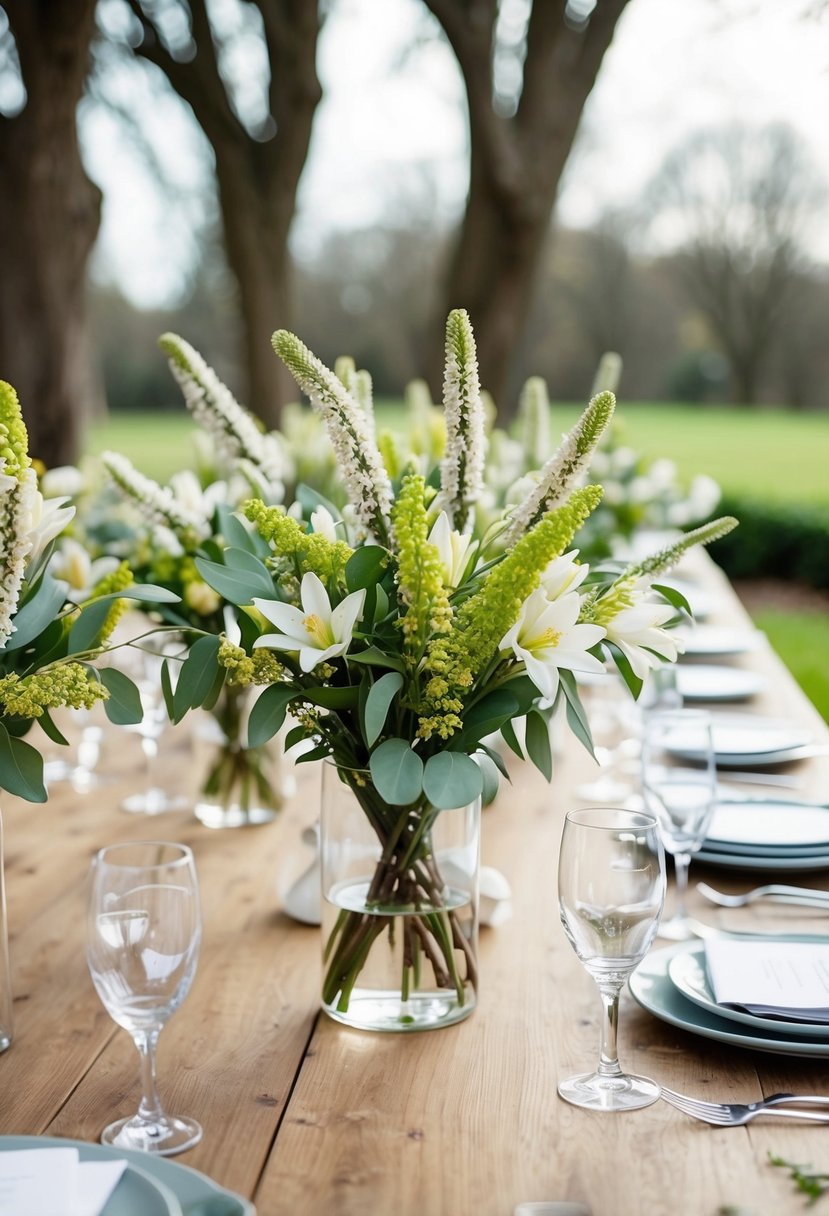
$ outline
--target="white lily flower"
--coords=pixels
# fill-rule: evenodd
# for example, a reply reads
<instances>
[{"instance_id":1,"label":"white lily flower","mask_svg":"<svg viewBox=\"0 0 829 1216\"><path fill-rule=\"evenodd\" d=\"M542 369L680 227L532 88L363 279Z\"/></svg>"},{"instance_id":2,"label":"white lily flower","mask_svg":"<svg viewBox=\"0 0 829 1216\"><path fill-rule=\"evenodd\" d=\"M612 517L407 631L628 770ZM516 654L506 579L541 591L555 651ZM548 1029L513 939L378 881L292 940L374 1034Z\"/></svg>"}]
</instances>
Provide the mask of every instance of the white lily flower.
<instances>
[{"instance_id":1,"label":"white lily flower","mask_svg":"<svg viewBox=\"0 0 829 1216\"><path fill-rule=\"evenodd\" d=\"M445 511L441 511L432 527L427 540L437 548L443 569L443 578L446 588L453 589L460 585L468 560L471 546L475 543L470 535L462 534L451 528L448 516Z\"/></svg>"},{"instance_id":2,"label":"white lily flower","mask_svg":"<svg viewBox=\"0 0 829 1216\"><path fill-rule=\"evenodd\" d=\"M664 603L648 602L643 598L629 606L624 606L613 616L604 620L608 640L616 644L628 660L637 677L644 679L650 670L659 668L663 661L674 662L684 648L681 639L661 627L676 614L673 607Z\"/></svg>"},{"instance_id":3,"label":"white lily flower","mask_svg":"<svg viewBox=\"0 0 829 1216\"><path fill-rule=\"evenodd\" d=\"M85 483L84 475L76 466L70 465L54 467L45 471L40 479L40 490L45 498L63 497L68 498L75 498L83 491Z\"/></svg>"},{"instance_id":4,"label":"white lily flower","mask_svg":"<svg viewBox=\"0 0 829 1216\"><path fill-rule=\"evenodd\" d=\"M314 533L320 535L333 544L338 540L335 521L332 515L324 506L320 505L311 513L310 520L311 526Z\"/></svg>"},{"instance_id":5,"label":"white lily flower","mask_svg":"<svg viewBox=\"0 0 829 1216\"><path fill-rule=\"evenodd\" d=\"M72 601L79 602L88 597L100 580L118 568L119 558L112 556L104 556L93 560L84 546L72 537L65 537L49 562L50 573L57 579L68 583Z\"/></svg>"},{"instance_id":6,"label":"white lily flower","mask_svg":"<svg viewBox=\"0 0 829 1216\"><path fill-rule=\"evenodd\" d=\"M51 541L61 533L75 515L75 506L64 506L69 500L65 498L44 499L39 490L34 491L31 506L31 523L29 533L31 548L27 560L28 565L33 566Z\"/></svg>"},{"instance_id":7,"label":"white lily flower","mask_svg":"<svg viewBox=\"0 0 829 1216\"><path fill-rule=\"evenodd\" d=\"M589 574L589 564L576 562L579 550L573 550L552 560L541 575L541 585L548 599L552 601L559 599L565 594L575 591Z\"/></svg>"},{"instance_id":8,"label":"white lily flower","mask_svg":"<svg viewBox=\"0 0 829 1216\"><path fill-rule=\"evenodd\" d=\"M503 651L512 649L518 659L524 663L527 674L547 702L553 702L559 685L559 669L600 673L604 671L603 662L587 652L606 636L602 626L577 623L582 601L577 593L569 593L552 603L540 586L524 602L518 619L501 641L499 649Z\"/></svg>"},{"instance_id":9,"label":"white lily flower","mask_svg":"<svg viewBox=\"0 0 829 1216\"><path fill-rule=\"evenodd\" d=\"M287 651L298 651L301 671L308 674L317 664L345 654L351 642L354 628L362 613L365 599L365 589L349 594L332 610L328 595L319 577L312 572L306 572L302 580L300 591L302 609L276 601L254 598L253 603L258 610L282 632L265 635L255 641L254 646Z\"/></svg>"}]
</instances>

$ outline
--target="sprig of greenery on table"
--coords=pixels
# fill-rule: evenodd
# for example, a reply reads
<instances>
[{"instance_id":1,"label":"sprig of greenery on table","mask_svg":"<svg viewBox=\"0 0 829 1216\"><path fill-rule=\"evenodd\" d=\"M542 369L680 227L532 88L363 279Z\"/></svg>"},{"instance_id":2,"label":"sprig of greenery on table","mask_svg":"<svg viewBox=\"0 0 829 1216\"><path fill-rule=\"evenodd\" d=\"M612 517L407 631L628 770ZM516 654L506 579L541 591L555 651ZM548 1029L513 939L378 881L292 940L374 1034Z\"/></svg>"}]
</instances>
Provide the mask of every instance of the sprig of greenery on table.
<instances>
[{"instance_id":1,"label":"sprig of greenery on table","mask_svg":"<svg viewBox=\"0 0 829 1216\"><path fill-rule=\"evenodd\" d=\"M769 1161L773 1166L787 1169L796 1188L808 1196L811 1206L824 1194L829 1191L829 1172L814 1170L811 1165L799 1165L769 1152Z\"/></svg>"}]
</instances>

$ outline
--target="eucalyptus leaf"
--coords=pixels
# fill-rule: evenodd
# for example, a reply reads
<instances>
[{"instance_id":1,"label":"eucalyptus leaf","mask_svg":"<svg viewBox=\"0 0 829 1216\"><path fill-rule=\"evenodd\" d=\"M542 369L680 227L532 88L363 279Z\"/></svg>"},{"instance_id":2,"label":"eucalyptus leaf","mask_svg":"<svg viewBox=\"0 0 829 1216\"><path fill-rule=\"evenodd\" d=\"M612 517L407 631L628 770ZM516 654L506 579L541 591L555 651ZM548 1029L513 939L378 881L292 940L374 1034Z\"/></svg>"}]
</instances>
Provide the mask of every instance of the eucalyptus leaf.
<instances>
[{"instance_id":1,"label":"eucalyptus leaf","mask_svg":"<svg viewBox=\"0 0 829 1216\"><path fill-rule=\"evenodd\" d=\"M68 589L67 584L56 580L46 571L38 586L37 591L29 597L17 613L14 620L14 631L6 642L5 651L12 651L27 645L40 635L47 626L52 623L65 603Z\"/></svg>"},{"instance_id":2,"label":"eucalyptus leaf","mask_svg":"<svg viewBox=\"0 0 829 1216\"><path fill-rule=\"evenodd\" d=\"M496 749L492 748L482 742L478 744L479 752L484 753L496 766L501 774L507 781L511 782L509 771L503 758Z\"/></svg>"},{"instance_id":3,"label":"eucalyptus leaf","mask_svg":"<svg viewBox=\"0 0 829 1216\"><path fill-rule=\"evenodd\" d=\"M116 725L133 725L142 721L143 711L139 690L130 678L115 668L105 667L98 669L97 673L103 685L110 694L104 705L105 712L109 721Z\"/></svg>"},{"instance_id":4,"label":"eucalyptus leaf","mask_svg":"<svg viewBox=\"0 0 829 1216\"><path fill-rule=\"evenodd\" d=\"M111 600L107 597L91 603L84 607L74 622L70 630L67 643L67 651L69 655L81 653L94 649L99 643L100 637L112 605Z\"/></svg>"},{"instance_id":5,"label":"eucalyptus leaf","mask_svg":"<svg viewBox=\"0 0 829 1216\"><path fill-rule=\"evenodd\" d=\"M220 503L217 509L220 532L227 545L252 552L254 546L256 534L248 530L240 518L232 512L225 503Z\"/></svg>"},{"instance_id":6,"label":"eucalyptus leaf","mask_svg":"<svg viewBox=\"0 0 829 1216\"><path fill-rule=\"evenodd\" d=\"M296 695L296 691L283 685L274 684L264 689L257 699L250 713L248 724L248 745L252 748L261 747L276 734L283 724L290 700Z\"/></svg>"},{"instance_id":7,"label":"eucalyptus leaf","mask_svg":"<svg viewBox=\"0 0 829 1216\"><path fill-rule=\"evenodd\" d=\"M365 736L366 742L369 747L373 746L383 729L389 709L395 696L404 684L403 676L395 671L387 673L372 685L367 696L364 714Z\"/></svg>"},{"instance_id":8,"label":"eucalyptus leaf","mask_svg":"<svg viewBox=\"0 0 829 1216\"><path fill-rule=\"evenodd\" d=\"M29 744L18 738L12 737L2 723L0 723L0 785L10 793L31 802L42 803L47 800L47 792L43 780L43 761L39 752Z\"/></svg>"},{"instance_id":9,"label":"eucalyptus leaf","mask_svg":"<svg viewBox=\"0 0 829 1216\"><path fill-rule=\"evenodd\" d=\"M473 758L480 768L483 780L482 795L482 804L487 807L493 802L499 791L500 781L499 770L489 755L479 751Z\"/></svg>"},{"instance_id":10,"label":"eucalyptus leaf","mask_svg":"<svg viewBox=\"0 0 829 1216\"><path fill-rule=\"evenodd\" d=\"M199 638L192 646L187 658L181 667L173 698L174 720L175 724L181 721L189 709L200 707L212 689L218 664L217 657L220 644L220 637L211 635Z\"/></svg>"},{"instance_id":11,"label":"eucalyptus leaf","mask_svg":"<svg viewBox=\"0 0 829 1216\"><path fill-rule=\"evenodd\" d=\"M420 758L411 748L408 742L402 739L394 738L385 741L371 754L369 765L375 786L381 798L390 805L405 806L415 801L422 791L424 767Z\"/></svg>"},{"instance_id":12,"label":"eucalyptus leaf","mask_svg":"<svg viewBox=\"0 0 829 1216\"><path fill-rule=\"evenodd\" d=\"M533 710L526 717L526 747L529 757L548 782L552 779L552 752L549 734L549 725L546 719L537 711Z\"/></svg>"},{"instance_id":13,"label":"eucalyptus leaf","mask_svg":"<svg viewBox=\"0 0 829 1216\"><path fill-rule=\"evenodd\" d=\"M336 522L341 519L341 513L338 507L316 490L304 483L299 483L296 488L294 498L302 507L304 515L308 516L319 507L324 507Z\"/></svg>"},{"instance_id":14,"label":"eucalyptus leaf","mask_svg":"<svg viewBox=\"0 0 829 1216\"><path fill-rule=\"evenodd\" d=\"M217 562L212 562L200 557L195 557L195 564L203 580L221 596L229 602L238 606L250 604L254 597L273 599L277 598L272 579L265 570L266 578L260 573L249 570L234 569Z\"/></svg>"},{"instance_id":15,"label":"eucalyptus leaf","mask_svg":"<svg viewBox=\"0 0 829 1216\"><path fill-rule=\"evenodd\" d=\"M168 716L172 722L174 718L174 695L168 660L165 658L162 663L160 677L161 688Z\"/></svg>"},{"instance_id":16,"label":"eucalyptus leaf","mask_svg":"<svg viewBox=\"0 0 829 1216\"><path fill-rule=\"evenodd\" d=\"M469 756L460 752L443 751L429 758L423 769L423 790L431 805L443 810L466 806L480 796L483 788L482 768Z\"/></svg>"},{"instance_id":17,"label":"eucalyptus leaf","mask_svg":"<svg viewBox=\"0 0 829 1216\"><path fill-rule=\"evenodd\" d=\"M236 547L228 547L224 552L223 557L225 566L230 569L250 574L261 581L261 586L269 585L271 589L271 597L273 597L273 579L265 563L257 556L244 549Z\"/></svg>"}]
</instances>

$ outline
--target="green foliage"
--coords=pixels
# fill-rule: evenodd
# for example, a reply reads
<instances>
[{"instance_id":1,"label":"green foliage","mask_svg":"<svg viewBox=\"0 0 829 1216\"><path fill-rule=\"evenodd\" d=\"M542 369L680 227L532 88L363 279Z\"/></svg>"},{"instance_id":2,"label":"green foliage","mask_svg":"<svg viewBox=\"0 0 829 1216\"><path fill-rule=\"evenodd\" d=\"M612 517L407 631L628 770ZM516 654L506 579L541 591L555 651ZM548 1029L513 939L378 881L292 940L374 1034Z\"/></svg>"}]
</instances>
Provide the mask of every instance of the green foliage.
<instances>
[{"instance_id":1,"label":"green foliage","mask_svg":"<svg viewBox=\"0 0 829 1216\"><path fill-rule=\"evenodd\" d=\"M413 803L420 796L423 786L423 762L405 739L391 738L386 740L370 755L370 769L372 778L378 793L391 806L404 806Z\"/></svg>"},{"instance_id":2,"label":"green foliage","mask_svg":"<svg viewBox=\"0 0 829 1216\"><path fill-rule=\"evenodd\" d=\"M778 504L773 501L727 496L720 506L739 517L740 522L739 535L724 538L717 546L716 560L731 578L777 578L822 589L829 588L829 506Z\"/></svg>"},{"instance_id":3,"label":"green foliage","mask_svg":"<svg viewBox=\"0 0 829 1216\"><path fill-rule=\"evenodd\" d=\"M766 633L772 646L792 673L795 679L826 721L829 722L829 669L825 658L829 653L829 614L798 612L766 609L752 612L756 625Z\"/></svg>"}]
</instances>

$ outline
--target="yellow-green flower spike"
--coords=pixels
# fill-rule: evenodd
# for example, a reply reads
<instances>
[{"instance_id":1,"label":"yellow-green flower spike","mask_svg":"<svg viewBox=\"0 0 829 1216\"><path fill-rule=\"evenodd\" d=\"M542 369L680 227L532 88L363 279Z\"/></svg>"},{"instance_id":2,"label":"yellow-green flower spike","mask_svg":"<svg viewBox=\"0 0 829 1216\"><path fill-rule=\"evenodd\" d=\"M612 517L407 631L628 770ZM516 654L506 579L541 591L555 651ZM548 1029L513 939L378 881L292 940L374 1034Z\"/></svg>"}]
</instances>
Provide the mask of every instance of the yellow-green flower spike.
<instances>
[{"instance_id":1,"label":"yellow-green flower spike","mask_svg":"<svg viewBox=\"0 0 829 1216\"><path fill-rule=\"evenodd\" d=\"M28 436L16 390L7 382L0 379L0 457L4 462L4 472L18 479L31 463L28 454Z\"/></svg>"}]
</instances>

